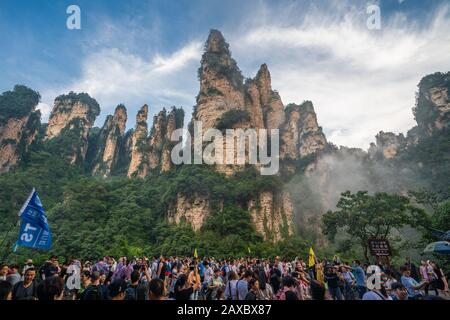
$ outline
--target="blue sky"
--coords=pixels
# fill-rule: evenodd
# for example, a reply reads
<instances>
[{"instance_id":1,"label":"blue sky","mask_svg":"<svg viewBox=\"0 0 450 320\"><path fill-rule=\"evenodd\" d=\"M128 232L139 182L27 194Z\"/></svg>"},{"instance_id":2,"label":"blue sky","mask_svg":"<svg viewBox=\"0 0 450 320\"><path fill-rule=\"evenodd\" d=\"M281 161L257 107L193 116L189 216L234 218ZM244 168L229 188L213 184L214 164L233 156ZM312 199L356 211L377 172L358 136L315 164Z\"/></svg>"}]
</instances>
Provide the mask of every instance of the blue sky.
<instances>
[{"instance_id":1,"label":"blue sky","mask_svg":"<svg viewBox=\"0 0 450 320\"><path fill-rule=\"evenodd\" d=\"M111 114L117 104L124 103L128 110L128 127L134 127L136 110L146 103L150 106L150 124L152 116L164 107L183 106L189 116L198 91L197 70L201 58L202 46L211 28L221 29L230 44L233 55L245 76L253 77L262 63L267 63L272 74L273 88L279 91L284 103L312 100L318 114L318 119L330 141L336 144L367 148L379 130L405 132L414 125L412 111L416 86L422 76L432 72L450 70L450 1L391 0L381 1L258 1L254 0L238 1L193 0L189 1L35 0L0 0L0 34L2 41L0 52L0 92L10 90L16 83L24 84L40 92L42 96L41 110L46 121L55 97L70 90L87 92L99 101L103 112L95 124L101 126L107 114ZM71 3L81 7L82 30L68 30L66 26L66 9ZM381 30L367 30L367 4L375 4L381 7Z\"/></svg>"}]
</instances>

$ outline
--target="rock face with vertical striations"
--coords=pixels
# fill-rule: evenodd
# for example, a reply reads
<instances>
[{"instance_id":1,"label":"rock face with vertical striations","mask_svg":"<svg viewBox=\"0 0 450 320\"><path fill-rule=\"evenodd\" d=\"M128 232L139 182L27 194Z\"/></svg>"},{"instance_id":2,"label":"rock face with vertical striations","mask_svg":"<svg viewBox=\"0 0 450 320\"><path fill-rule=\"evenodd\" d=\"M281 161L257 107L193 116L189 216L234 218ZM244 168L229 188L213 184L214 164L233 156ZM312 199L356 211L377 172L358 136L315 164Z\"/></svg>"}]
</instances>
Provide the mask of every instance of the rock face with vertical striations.
<instances>
[{"instance_id":1,"label":"rock face with vertical striations","mask_svg":"<svg viewBox=\"0 0 450 320\"><path fill-rule=\"evenodd\" d=\"M7 91L0 95L0 173L8 172L12 167L16 166L27 153L29 147L34 140L39 130L40 124L40 112L34 109L38 105L40 98L40 94L24 86L17 85L13 91Z\"/></svg>"},{"instance_id":2,"label":"rock face with vertical striations","mask_svg":"<svg viewBox=\"0 0 450 320\"><path fill-rule=\"evenodd\" d=\"M129 167L128 172L128 177L138 176L139 177L145 177L147 173L147 169L145 165L146 159L145 152L146 154L146 143L148 132L147 117L148 119L148 106L144 105L139 111L136 117L136 121L135 130L131 137L130 148L131 158Z\"/></svg>"},{"instance_id":3,"label":"rock face with vertical striations","mask_svg":"<svg viewBox=\"0 0 450 320\"><path fill-rule=\"evenodd\" d=\"M279 128L285 120L284 106L280 96L276 91L272 90L271 81L271 77L270 73L266 64L263 64L255 77L254 82L257 86L259 95L260 107L262 111L264 124L264 128L271 129L275 129Z\"/></svg>"},{"instance_id":4,"label":"rock face with vertical striations","mask_svg":"<svg viewBox=\"0 0 450 320\"><path fill-rule=\"evenodd\" d=\"M54 107L51 113L45 135L45 139L54 145L59 144L62 154L68 158L71 164L79 163L83 163L85 159L88 147L88 134L100 112L100 108L96 100L92 98L87 94L70 92L69 94L60 96L55 99Z\"/></svg>"},{"instance_id":5,"label":"rock face with vertical striations","mask_svg":"<svg viewBox=\"0 0 450 320\"><path fill-rule=\"evenodd\" d=\"M290 159L292 160L299 159L323 150L326 148L327 144L326 138L318 124L313 105L311 102L307 101L300 105L294 104L288 105L285 110L286 119L283 125L281 136L280 157L282 159Z\"/></svg>"},{"instance_id":6,"label":"rock face with vertical striations","mask_svg":"<svg viewBox=\"0 0 450 320\"><path fill-rule=\"evenodd\" d=\"M203 224L206 218L210 213L210 207L209 200L208 196L196 193L191 198L179 193L176 200L174 205L169 209L168 218L169 222L178 224L183 223L189 223L194 231L199 231Z\"/></svg>"},{"instance_id":7,"label":"rock face with vertical striations","mask_svg":"<svg viewBox=\"0 0 450 320\"><path fill-rule=\"evenodd\" d=\"M197 104L194 112L193 119L197 121L201 121L205 130L209 128L215 128L222 117L222 115L231 110L245 110L245 105L243 79L241 72L237 66L236 62L231 56L229 46L220 32L216 30L212 30L205 45L205 51L203 55L200 68L198 72L200 83L200 91L197 97Z\"/></svg>"},{"instance_id":8,"label":"rock face with vertical striations","mask_svg":"<svg viewBox=\"0 0 450 320\"><path fill-rule=\"evenodd\" d=\"M137 126L132 138L131 155L132 153L128 174L129 177L135 176L142 177L147 176L149 170L157 169L164 172L170 170L171 167L170 152L174 144L170 140L173 131L183 127L184 117L184 112L182 109L173 107L169 113L164 109L153 117L153 124L149 136L147 136L147 127L146 118L147 120L148 107L144 106L139 113L137 117Z\"/></svg>"},{"instance_id":9,"label":"rock face with vertical striations","mask_svg":"<svg viewBox=\"0 0 450 320\"><path fill-rule=\"evenodd\" d=\"M289 193L285 191L279 192L264 191L260 193L259 198L257 199L250 200L248 204L248 209L251 215L252 220L257 232L264 236L265 240L274 242L279 241L293 234L293 226L292 224L294 211L292 202Z\"/></svg>"},{"instance_id":10,"label":"rock face with vertical striations","mask_svg":"<svg viewBox=\"0 0 450 320\"><path fill-rule=\"evenodd\" d=\"M108 115L99 134L96 146L97 151L94 162L93 175L100 175L104 177L109 176L114 168L117 164L119 159L119 151L121 150L121 146L125 143L125 131L127 119L127 111L124 105L119 105L115 110L114 116Z\"/></svg>"}]
</instances>

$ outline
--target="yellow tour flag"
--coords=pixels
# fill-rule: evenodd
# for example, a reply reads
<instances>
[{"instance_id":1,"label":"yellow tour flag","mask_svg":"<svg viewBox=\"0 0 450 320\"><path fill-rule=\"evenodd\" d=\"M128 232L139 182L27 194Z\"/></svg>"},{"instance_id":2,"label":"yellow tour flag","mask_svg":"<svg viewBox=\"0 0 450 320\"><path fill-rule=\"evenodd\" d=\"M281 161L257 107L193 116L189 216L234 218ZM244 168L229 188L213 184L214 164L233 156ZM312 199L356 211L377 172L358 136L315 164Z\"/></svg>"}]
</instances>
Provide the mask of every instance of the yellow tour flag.
<instances>
[{"instance_id":1,"label":"yellow tour flag","mask_svg":"<svg viewBox=\"0 0 450 320\"><path fill-rule=\"evenodd\" d=\"M249 246L248 249L248 253L251 253L251 250Z\"/></svg>"},{"instance_id":2,"label":"yellow tour flag","mask_svg":"<svg viewBox=\"0 0 450 320\"><path fill-rule=\"evenodd\" d=\"M312 247L311 246L309 252L308 267L313 267L315 264L315 255Z\"/></svg>"},{"instance_id":3,"label":"yellow tour flag","mask_svg":"<svg viewBox=\"0 0 450 320\"><path fill-rule=\"evenodd\" d=\"M194 258L198 258L198 255L197 248L195 248L194 253Z\"/></svg>"}]
</instances>

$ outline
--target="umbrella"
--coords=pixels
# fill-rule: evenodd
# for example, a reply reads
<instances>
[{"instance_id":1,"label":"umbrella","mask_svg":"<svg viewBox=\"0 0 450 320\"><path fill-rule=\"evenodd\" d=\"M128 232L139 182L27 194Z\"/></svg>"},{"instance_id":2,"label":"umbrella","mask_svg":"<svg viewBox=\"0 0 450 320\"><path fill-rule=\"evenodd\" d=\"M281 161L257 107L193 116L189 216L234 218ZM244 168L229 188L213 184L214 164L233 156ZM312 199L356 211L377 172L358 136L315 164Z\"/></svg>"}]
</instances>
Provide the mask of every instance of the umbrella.
<instances>
[{"instance_id":1,"label":"umbrella","mask_svg":"<svg viewBox=\"0 0 450 320\"><path fill-rule=\"evenodd\" d=\"M450 254L450 242L444 241L437 241L439 242L430 243L424 250L424 252L429 253L435 253L446 254Z\"/></svg>"}]
</instances>

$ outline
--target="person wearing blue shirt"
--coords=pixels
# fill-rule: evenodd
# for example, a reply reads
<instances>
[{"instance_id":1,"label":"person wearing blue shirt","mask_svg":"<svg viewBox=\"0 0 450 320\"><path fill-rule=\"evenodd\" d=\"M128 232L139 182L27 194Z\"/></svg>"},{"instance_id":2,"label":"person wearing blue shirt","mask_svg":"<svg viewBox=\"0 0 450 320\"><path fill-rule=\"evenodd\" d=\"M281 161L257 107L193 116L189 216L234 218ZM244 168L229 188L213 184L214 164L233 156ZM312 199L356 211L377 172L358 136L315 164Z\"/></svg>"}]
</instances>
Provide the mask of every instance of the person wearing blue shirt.
<instances>
[{"instance_id":1,"label":"person wearing blue shirt","mask_svg":"<svg viewBox=\"0 0 450 320\"><path fill-rule=\"evenodd\" d=\"M202 263L202 261L198 263L199 274L202 282L204 281L204 274L206 267L205 269L205 264L208 264L208 261L205 259Z\"/></svg>"},{"instance_id":2,"label":"person wearing blue shirt","mask_svg":"<svg viewBox=\"0 0 450 320\"><path fill-rule=\"evenodd\" d=\"M408 294L408 299L411 300L416 300L422 297L422 295L419 290L430 282L426 281L424 282L419 284L415 279L411 277L411 270L406 265L401 267L401 274L402 272L401 283L406 287Z\"/></svg>"},{"instance_id":3,"label":"person wearing blue shirt","mask_svg":"<svg viewBox=\"0 0 450 320\"><path fill-rule=\"evenodd\" d=\"M237 299L240 300L245 300L246 295L247 297L248 289L248 284L249 282L252 278L253 274L250 270L246 270L243 277L239 280L238 281L236 285L237 289Z\"/></svg>"},{"instance_id":4,"label":"person wearing blue shirt","mask_svg":"<svg viewBox=\"0 0 450 320\"><path fill-rule=\"evenodd\" d=\"M367 290L366 282L366 278L364 270L360 265L360 261L358 260L354 260L352 266L352 271L354 276L356 280L356 286L358 293L360 299L362 299Z\"/></svg>"}]
</instances>

